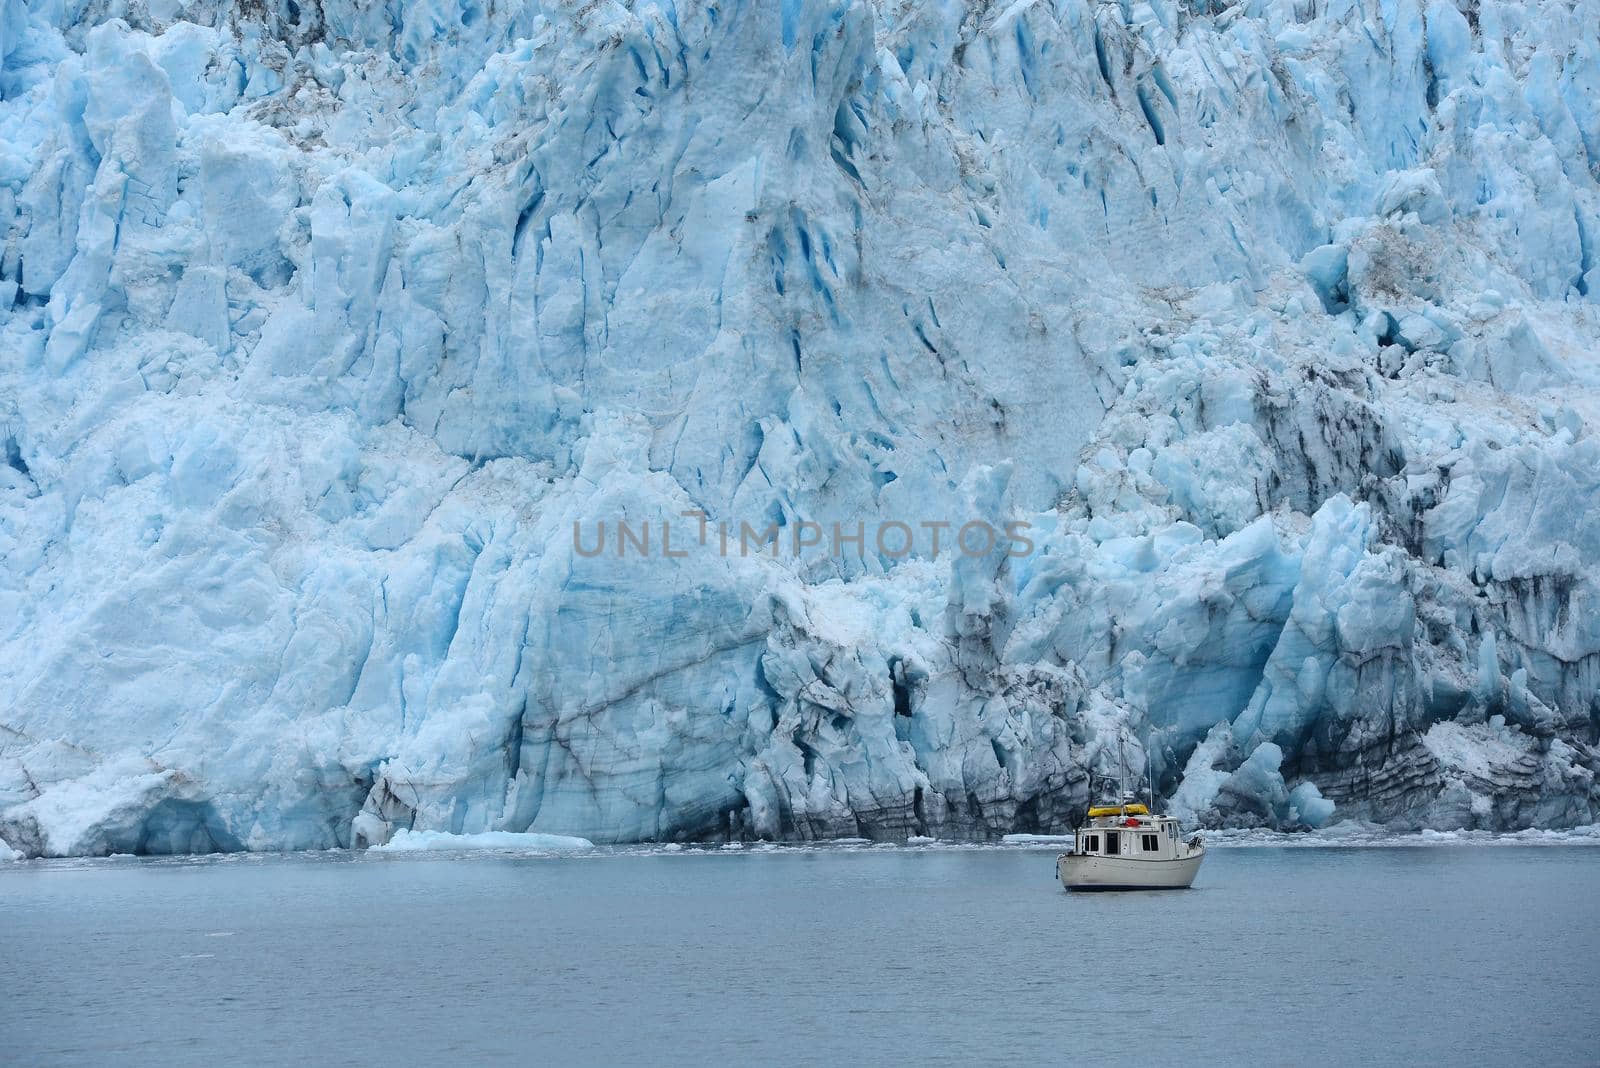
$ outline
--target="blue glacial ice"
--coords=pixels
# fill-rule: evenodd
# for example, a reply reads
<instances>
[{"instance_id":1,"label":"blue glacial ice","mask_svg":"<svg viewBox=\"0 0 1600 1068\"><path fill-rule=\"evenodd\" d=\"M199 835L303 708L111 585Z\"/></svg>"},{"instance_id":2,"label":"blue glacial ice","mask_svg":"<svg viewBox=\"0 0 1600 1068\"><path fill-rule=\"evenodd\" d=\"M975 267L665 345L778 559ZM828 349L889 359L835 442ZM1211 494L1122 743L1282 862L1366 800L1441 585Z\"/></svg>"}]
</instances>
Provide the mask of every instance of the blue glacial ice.
<instances>
[{"instance_id":1,"label":"blue glacial ice","mask_svg":"<svg viewBox=\"0 0 1600 1068\"><path fill-rule=\"evenodd\" d=\"M832 837L976 839L1063 830L1127 759L1184 818L1215 826L1492 830L1581 826L1600 818L1600 2L1183 0L648 2L0 0L0 856L361 846L453 835L562 835L609 842ZM765 553L724 552L714 532L776 526L786 546L835 524L1025 522L1029 552L887 551L872 538ZM618 556L619 521L655 535L654 551Z\"/></svg>"}]
</instances>

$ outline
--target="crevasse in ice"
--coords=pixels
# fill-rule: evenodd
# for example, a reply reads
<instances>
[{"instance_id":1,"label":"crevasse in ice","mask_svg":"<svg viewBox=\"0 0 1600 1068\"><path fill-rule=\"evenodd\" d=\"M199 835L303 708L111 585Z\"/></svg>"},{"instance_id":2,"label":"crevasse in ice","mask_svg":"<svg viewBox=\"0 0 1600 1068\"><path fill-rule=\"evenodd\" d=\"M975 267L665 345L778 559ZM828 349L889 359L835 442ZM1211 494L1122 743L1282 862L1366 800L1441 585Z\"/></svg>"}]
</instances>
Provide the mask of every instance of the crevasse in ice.
<instances>
[{"instance_id":1,"label":"crevasse in ice","mask_svg":"<svg viewBox=\"0 0 1600 1068\"><path fill-rule=\"evenodd\" d=\"M0 855L342 847L412 835L572 835L599 842L733 837L972 836L1062 829L1126 760L1187 820L1284 829L1352 818L1399 828L1563 827L1596 820L1600 674L1600 267L1600 2L1145 0L646 2L0 0ZM947 540L975 519L1023 533L968 555ZM718 530L778 528L780 552L723 550ZM919 535L905 557L869 533L890 520Z\"/></svg>"}]
</instances>

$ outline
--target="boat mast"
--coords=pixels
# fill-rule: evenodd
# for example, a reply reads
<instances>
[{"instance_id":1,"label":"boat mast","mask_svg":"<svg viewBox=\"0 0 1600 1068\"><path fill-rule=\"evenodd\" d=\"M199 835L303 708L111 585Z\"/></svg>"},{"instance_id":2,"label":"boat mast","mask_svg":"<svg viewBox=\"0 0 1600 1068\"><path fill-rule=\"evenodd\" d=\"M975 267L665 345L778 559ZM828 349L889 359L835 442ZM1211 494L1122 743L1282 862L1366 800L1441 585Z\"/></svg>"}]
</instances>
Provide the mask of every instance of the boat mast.
<instances>
[{"instance_id":1,"label":"boat mast","mask_svg":"<svg viewBox=\"0 0 1600 1068\"><path fill-rule=\"evenodd\" d=\"M1147 768L1147 785L1148 807L1149 812L1153 815L1155 812L1155 808L1153 796L1153 760L1148 741L1147 739L1146 746Z\"/></svg>"}]
</instances>

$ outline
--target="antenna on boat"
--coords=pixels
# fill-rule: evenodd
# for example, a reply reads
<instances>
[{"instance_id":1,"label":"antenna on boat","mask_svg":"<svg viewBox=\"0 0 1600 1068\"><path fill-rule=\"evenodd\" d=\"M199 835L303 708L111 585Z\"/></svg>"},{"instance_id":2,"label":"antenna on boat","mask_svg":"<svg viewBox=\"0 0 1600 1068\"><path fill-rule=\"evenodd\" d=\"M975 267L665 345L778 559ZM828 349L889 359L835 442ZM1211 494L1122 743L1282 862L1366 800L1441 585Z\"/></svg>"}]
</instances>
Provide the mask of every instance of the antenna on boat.
<instances>
[{"instance_id":1,"label":"antenna on boat","mask_svg":"<svg viewBox=\"0 0 1600 1068\"><path fill-rule=\"evenodd\" d=\"M1126 774L1127 770L1124 749L1125 729L1119 724L1118 740L1119 744L1119 789L1118 804L1122 805L1126 803L1128 796L1126 785Z\"/></svg>"}]
</instances>

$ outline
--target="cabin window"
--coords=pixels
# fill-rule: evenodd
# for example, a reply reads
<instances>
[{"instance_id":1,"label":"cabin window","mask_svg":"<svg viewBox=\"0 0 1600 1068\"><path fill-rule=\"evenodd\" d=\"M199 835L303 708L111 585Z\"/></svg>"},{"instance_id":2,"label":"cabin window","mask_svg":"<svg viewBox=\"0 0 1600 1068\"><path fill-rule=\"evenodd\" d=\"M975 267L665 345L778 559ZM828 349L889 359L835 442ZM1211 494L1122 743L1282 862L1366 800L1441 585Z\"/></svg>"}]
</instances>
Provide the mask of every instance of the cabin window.
<instances>
[{"instance_id":1,"label":"cabin window","mask_svg":"<svg viewBox=\"0 0 1600 1068\"><path fill-rule=\"evenodd\" d=\"M1142 834L1142 847L1145 852L1154 852L1159 850L1159 840L1157 834Z\"/></svg>"},{"instance_id":2,"label":"cabin window","mask_svg":"<svg viewBox=\"0 0 1600 1068\"><path fill-rule=\"evenodd\" d=\"M1105 836L1106 840L1105 855L1117 855L1119 852L1119 834L1116 832L1107 832Z\"/></svg>"},{"instance_id":3,"label":"cabin window","mask_svg":"<svg viewBox=\"0 0 1600 1068\"><path fill-rule=\"evenodd\" d=\"M1086 835L1084 838L1084 852L1093 853L1099 851L1099 835Z\"/></svg>"}]
</instances>

